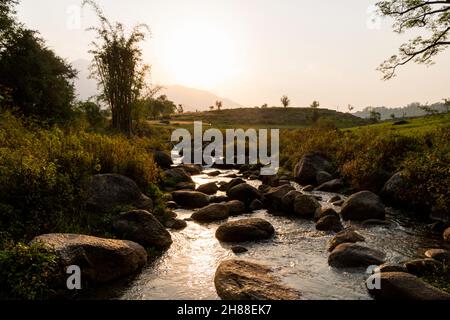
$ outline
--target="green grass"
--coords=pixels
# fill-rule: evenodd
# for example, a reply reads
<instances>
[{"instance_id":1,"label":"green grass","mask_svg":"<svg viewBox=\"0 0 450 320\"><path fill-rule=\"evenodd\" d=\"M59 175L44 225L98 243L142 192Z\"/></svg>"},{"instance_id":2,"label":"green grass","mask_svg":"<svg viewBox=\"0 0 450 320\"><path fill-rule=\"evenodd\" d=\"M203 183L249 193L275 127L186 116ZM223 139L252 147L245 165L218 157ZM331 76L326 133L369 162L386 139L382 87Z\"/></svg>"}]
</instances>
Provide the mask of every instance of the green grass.
<instances>
[{"instance_id":1,"label":"green grass","mask_svg":"<svg viewBox=\"0 0 450 320\"><path fill-rule=\"evenodd\" d=\"M375 129L382 130L386 132L391 132L400 134L405 135L410 135L425 134L435 129L440 128L447 127L450 123L450 113L447 114L443 114L423 117L421 117L406 119L407 124L399 125L393 125L393 123L401 119L397 119L392 121L387 121L380 123L367 126L361 126L347 129L354 132L364 129L368 127Z\"/></svg>"},{"instance_id":2,"label":"green grass","mask_svg":"<svg viewBox=\"0 0 450 320\"><path fill-rule=\"evenodd\" d=\"M324 121L331 122L338 128L345 128L369 124L369 121L359 118L347 113L341 113L333 110L323 109L314 110L310 108L267 108L263 109L259 108L241 108L237 109L227 109L219 111L213 111L181 114L173 116L171 122L173 127L178 127L173 125L178 123L179 127L192 128L192 121L202 121L209 124L215 128L277 128L284 129L309 127L315 125L314 114L316 112L319 123Z\"/></svg>"}]
</instances>

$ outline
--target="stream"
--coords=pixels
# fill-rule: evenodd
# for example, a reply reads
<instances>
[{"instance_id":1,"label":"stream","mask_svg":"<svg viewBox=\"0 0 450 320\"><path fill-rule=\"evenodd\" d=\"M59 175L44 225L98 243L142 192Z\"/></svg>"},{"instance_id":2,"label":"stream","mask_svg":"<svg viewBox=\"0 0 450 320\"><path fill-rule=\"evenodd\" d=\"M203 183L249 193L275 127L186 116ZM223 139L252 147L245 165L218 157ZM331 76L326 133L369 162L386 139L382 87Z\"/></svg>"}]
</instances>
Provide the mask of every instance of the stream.
<instances>
[{"instance_id":1,"label":"stream","mask_svg":"<svg viewBox=\"0 0 450 320\"><path fill-rule=\"evenodd\" d=\"M230 221L247 217L256 217L266 219L275 227L276 234L271 240L241 244L250 251L236 256L230 249L232 245L220 243L215 237L215 232L220 222L205 224L189 221L186 229L179 231L171 231L173 243L169 250L145 268L134 280L121 290L118 298L126 300L176 300L180 299L193 300L207 299L212 300L218 299L213 280L216 269L221 261L232 258L248 259L270 266L285 284L297 289L302 293L303 299L337 299L341 300L370 299L365 286L365 280L368 276L365 269L346 269L340 270L329 267L328 262L327 241L333 237L334 233L316 231L314 221L270 215L266 210L260 210L253 213L230 218ZM355 228L367 239L361 244L385 252L389 262L399 262L418 257L422 248L440 247L443 243L438 239L432 239L426 232L424 226L410 221L390 209L387 216L390 226L362 227L354 223ZM219 177L209 177L205 174L192 177L197 186L206 183L232 180L222 176L238 172L230 170L223 170ZM307 193L322 197L321 206L332 206L338 213L340 209L326 202L336 193L318 192ZM193 210L175 209L179 219L189 218ZM256 187L262 183L257 180L247 182ZM345 222L343 226L349 226L353 224ZM302 188L292 182L296 189ZM225 194L219 191L218 195Z\"/></svg>"}]
</instances>

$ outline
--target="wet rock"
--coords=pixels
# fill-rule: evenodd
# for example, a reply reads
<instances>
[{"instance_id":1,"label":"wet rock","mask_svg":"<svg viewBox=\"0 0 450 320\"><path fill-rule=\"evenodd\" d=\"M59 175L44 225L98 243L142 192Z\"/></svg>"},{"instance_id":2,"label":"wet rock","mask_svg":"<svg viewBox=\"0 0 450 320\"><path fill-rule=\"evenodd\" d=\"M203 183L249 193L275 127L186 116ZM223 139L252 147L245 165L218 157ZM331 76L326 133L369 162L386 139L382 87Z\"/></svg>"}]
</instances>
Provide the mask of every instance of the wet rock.
<instances>
[{"instance_id":1,"label":"wet rock","mask_svg":"<svg viewBox=\"0 0 450 320\"><path fill-rule=\"evenodd\" d=\"M336 268L344 268L367 267L373 265L380 265L384 263L385 254L377 250L362 246L352 243L344 243L337 246L331 253L328 260L329 265Z\"/></svg>"},{"instance_id":2,"label":"wet rock","mask_svg":"<svg viewBox=\"0 0 450 320\"><path fill-rule=\"evenodd\" d=\"M176 191L172 193L173 198L176 203L182 207L187 208L199 208L204 207L209 204L209 200L207 195L203 193L195 191Z\"/></svg>"},{"instance_id":3,"label":"wet rock","mask_svg":"<svg viewBox=\"0 0 450 320\"><path fill-rule=\"evenodd\" d=\"M222 173L219 171L211 171L213 172L209 172L206 174L210 177L216 177L220 175Z\"/></svg>"},{"instance_id":4,"label":"wet rock","mask_svg":"<svg viewBox=\"0 0 450 320\"><path fill-rule=\"evenodd\" d=\"M338 218L340 217L339 215L334 209L330 208L321 208L321 209L316 211L314 218L315 221L317 221L324 217L329 216L333 216Z\"/></svg>"},{"instance_id":5,"label":"wet rock","mask_svg":"<svg viewBox=\"0 0 450 320\"><path fill-rule=\"evenodd\" d=\"M90 178L86 186L87 196L86 206L89 211L96 212L107 212L117 207L126 206L132 206L136 208L152 210L153 206L152 200L142 193L136 183L132 180L124 176L116 174L101 174L99 175L95 175Z\"/></svg>"},{"instance_id":6,"label":"wet rock","mask_svg":"<svg viewBox=\"0 0 450 320\"><path fill-rule=\"evenodd\" d=\"M182 182L193 183L191 176L183 169L185 168L178 167L174 168L163 171L166 178L166 179L170 180L171 183L176 184Z\"/></svg>"},{"instance_id":7,"label":"wet rock","mask_svg":"<svg viewBox=\"0 0 450 320\"><path fill-rule=\"evenodd\" d=\"M259 179L259 175L258 175L253 174L249 176L248 179L251 180L255 180Z\"/></svg>"},{"instance_id":8,"label":"wet rock","mask_svg":"<svg viewBox=\"0 0 450 320\"><path fill-rule=\"evenodd\" d=\"M204 193L208 195L213 195L217 193L218 189L218 187L215 182L211 182L199 186L196 191Z\"/></svg>"},{"instance_id":9,"label":"wet rock","mask_svg":"<svg viewBox=\"0 0 450 320\"><path fill-rule=\"evenodd\" d=\"M177 230L181 230L187 227L187 222L184 220L172 218L166 221L165 226L170 229Z\"/></svg>"},{"instance_id":10,"label":"wet rock","mask_svg":"<svg viewBox=\"0 0 450 320\"><path fill-rule=\"evenodd\" d=\"M264 203L265 207L275 210L283 211L282 204L282 200L285 195L291 191L295 190L293 186L287 185L281 185L283 186L276 187L272 187L269 191L264 194Z\"/></svg>"},{"instance_id":11,"label":"wet rock","mask_svg":"<svg viewBox=\"0 0 450 320\"><path fill-rule=\"evenodd\" d=\"M233 253L238 254L248 252L248 249L242 246L233 246L232 248L231 246L231 251L232 249Z\"/></svg>"},{"instance_id":12,"label":"wet rock","mask_svg":"<svg viewBox=\"0 0 450 320\"><path fill-rule=\"evenodd\" d=\"M228 174L223 177L227 178L237 178L237 174L233 173L229 174Z\"/></svg>"},{"instance_id":13,"label":"wet rock","mask_svg":"<svg viewBox=\"0 0 450 320\"><path fill-rule=\"evenodd\" d=\"M153 153L154 159L156 163L160 168L165 169L169 169L173 164L172 158L171 158L170 154L163 151L154 151Z\"/></svg>"},{"instance_id":14,"label":"wet rock","mask_svg":"<svg viewBox=\"0 0 450 320\"><path fill-rule=\"evenodd\" d=\"M442 263L436 260L427 258L429 259L416 259L409 261L408 261L404 264L408 272L417 276L421 276L432 273L438 272L442 267Z\"/></svg>"},{"instance_id":15,"label":"wet rock","mask_svg":"<svg viewBox=\"0 0 450 320\"><path fill-rule=\"evenodd\" d=\"M201 165L197 164L184 164L179 167L180 168L182 168L187 174L192 175L199 175L202 173L203 169L203 168Z\"/></svg>"},{"instance_id":16,"label":"wet rock","mask_svg":"<svg viewBox=\"0 0 450 320\"><path fill-rule=\"evenodd\" d=\"M342 191L344 187L344 183L342 179L334 179L320 185L319 187L315 188L316 191L329 192L340 192Z\"/></svg>"},{"instance_id":17,"label":"wet rock","mask_svg":"<svg viewBox=\"0 0 450 320\"><path fill-rule=\"evenodd\" d=\"M216 184L218 185L218 189L221 191L226 191L228 187L228 183L224 181L220 181Z\"/></svg>"},{"instance_id":18,"label":"wet rock","mask_svg":"<svg viewBox=\"0 0 450 320\"><path fill-rule=\"evenodd\" d=\"M445 241L449 241L450 243L450 228L448 228L444 231L443 236L443 238Z\"/></svg>"},{"instance_id":19,"label":"wet rock","mask_svg":"<svg viewBox=\"0 0 450 320\"><path fill-rule=\"evenodd\" d=\"M49 249L56 253L65 272L66 267L73 265L78 265L84 273L82 278L93 284L101 284L109 282L134 273L143 267L147 260L147 254L144 248L135 242L124 240L106 239L76 234L47 234L36 237L32 242L39 242Z\"/></svg>"},{"instance_id":20,"label":"wet rock","mask_svg":"<svg viewBox=\"0 0 450 320\"><path fill-rule=\"evenodd\" d=\"M353 230L343 230L335 235L328 243L328 251L332 251L339 245L345 243L352 243L363 242L366 240L365 239L362 235L357 232Z\"/></svg>"},{"instance_id":21,"label":"wet rock","mask_svg":"<svg viewBox=\"0 0 450 320\"><path fill-rule=\"evenodd\" d=\"M177 190L195 190L196 185L195 184L194 182L179 182L175 184L174 189Z\"/></svg>"},{"instance_id":22,"label":"wet rock","mask_svg":"<svg viewBox=\"0 0 450 320\"><path fill-rule=\"evenodd\" d=\"M312 185L308 185L304 187L303 186L302 191L307 192L315 191L314 190L314 186Z\"/></svg>"},{"instance_id":23,"label":"wet rock","mask_svg":"<svg viewBox=\"0 0 450 320\"><path fill-rule=\"evenodd\" d=\"M191 217L194 221L201 222L210 222L224 220L228 218L229 216L229 210L227 205L225 204L211 204L194 212Z\"/></svg>"},{"instance_id":24,"label":"wet rock","mask_svg":"<svg viewBox=\"0 0 450 320\"><path fill-rule=\"evenodd\" d=\"M257 189L250 185L246 183L242 183L235 186L230 189L228 189L227 194L230 199L242 201L247 206L249 206L253 200L257 199L261 199L261 195L259 191Z\"/></svg>"},{"instance_id":25,"label":"wet rock","mask_svg":"<svg viewBox=\"0 0 450 320\"><path fill-rule=\"evenodd\" d=\"M321 207L319 203L314 197L306 195L301 195L297 197L296 197L293 204L294 206L294 210L293 212L295 216L303 218L313 218L318 210L320 210Z\"/></svg>"},{"instance_id":26,"label":"wet rock","mask_svg":"<svg viewBox=\"0 0 450 320\"><path fill-rule=\"evenodd\" d=\"M294 210L294 201L297 197L302 195L302 193L296 190L291 190L293 191L289 191L286 195L284 195L281 201L281 204L282 210L288 214L292 213Z\"/></svg>"},{"instance_id":27,"label":"wet rock","mask_svg":"<svg viewBox=\"0 0 450 320\"><path fill-rule=\"evenodd\" d=\"M341 200L331 203L335 206L336 206L340 207L344 204L345 200Z\"/></svg>"},{"instance_id":28,"label":"wet rock","mask_svg":"<svg viewBox=\"0 0 450 320\"><path fill-rule=\"evenodd\" d=\"M332 175L329 173L325 171L319 171L316 176L316 178L317 184L321 185L333 179Z\"/></svg>"},{"instance_id":29,"label":"wet rock","mask_svg":"<svg viewBox=\"0 0 450 320\"><path fill-rule=\"evenodd\" d=\"M117 236L124 239L133 241L145 247L150 247L158 249L167 249L172 243L171 235L158 220L154 215L144 210L135 210L123 213L113 219L113 227Z\"/></svg>"},{"instance_id":30,"label":"wet rock","mask_svg":"<svg viewBox=\"0 0 450 320\"><path fill-rule=\"evenodd\" d=\"M291 185L291 182L288 180L280 180L279 183L280 186L285 185Z\"/></svg>"},{"instance_id":31,"label":"wet rock","mask_svg":"<svg viewBox=\"0 0 450 320\"><path fill-rule=\"evenodd\" d=\"M214 282L218 296L224 300L299 300L301 296L299 292L289 287L282 285L280 279L272 275L272 270L268 267L251 262L242 260L228 260L221 263L216 271L215 275Z\"/></svg>"},{"instance_id":32,"label":"wet rock","mask_svg":"<svg viewBox=\"0 0 450 320\"><path fill-rule=\"evenodd\" d=\"M241 178L234 178L236 179L232 179L227 185L227 187L225 191L227 191L236 186L240 184L244 184L247 182Z\"/></svg>"},{"instance_id":33,"label":"wet rock","mask_svg":"<svg viewBox=\"0 0 450 320\"><path fill-rule=\"evenodd\" d=\"M450 252L449 250L441 249L430 249L425 252L425 256L432 259L436 260L443 263L447 265L450 265Z\"/></svg>"},{"instance_id":34,"label":"wet rock","mask_svg":"<svg viewBox=\"0 0 450 320\"><path fill-rule=\"evenodd\" d=\"M260 200L256 199L254 200L253 200L249 207L250 210L253 211L261 210L263 208L263 204Z\"/></svg>"},{"instance_id":35,"label":"wet rock","mask_svg":"<svg viewBox=\"0 0 450 320\"><path fill-rule=\"evenodd\" d=\"M317 175L319 171L326 171L328 172L332 170L332 166L330 162L322 156L318 154L310 153L303 156L301 160L296 164L294 171L294 180L301 184L310 184L314 185L317 184Z\"/></svg>"},{"instance_id":36,"label":"wet rock","mask_svg":"<svg viewBox=\"0 0 450 320\"><path fill-rule=\"evenodd\" d=\"M369 289L370 294L373 295L376 300L450 300L450 295L434 287L415 276L404 272L384 272L379 274L380 280L380 288Z\"/></svg>"},{"instance_id":37,"label":"wet rock","mask_svg":"<svg viewBox=\"0 0 450 320\"><path fill-rule=\"evenodd\" d=\"M215 203L228 202L229 200L228 196L224 195L214 195L216 196L211 196L209 200L210 203Z\"/></svg>"},{"instance_id":38,"label":"wet rock","mask_svg":"<svg viewBox=\"0 0 450 320\"><path fill-rule=\"evenodd\" d=\"M278 176L276 175L264 175L266 176L262 176L262 183L271 187L277 187L279 184L279 180L280 180Z\"/></svg>"},{"instance_id":39,"label":"wet rock","mask_svg":"<svg viewBox=\"0 0 450 320\"><path fill-rule=\"evenodd\" d=\"M263 184L259 186L258 189L260 192L265 193L267 192L272 188L268 185Z\"/></svg>"},{"instance_id":40,"label":"wet rock","mask_svg":"<svg viewBox=\"0 0 450 320\"><path fill-rule=\"evenodd\" d=\"M375 194L369 191L361 191L350 196L344 203L341 211L341 215L344 220L348 220L361 221L372 219L376 219L380 220L385 219L385 207L380 198Z\"/></svg>"},{"instance_id":41,"label":"wet rock","mask_svg":"<svg viewBox=\"0 0 450 320\"><path fill-rule=\"evenodd\" d=\"M179 207L177 203L173 201L169 201L166 203L166 207L169 209L177 209Z\"/></svg>"},{"instance_id":42,"label":"wet rock","mask_svg":"<svg viewBox=\"0 0 450 320\"><path fill-rule=\"evenodd\" d=\"M341 199L341 197L337 195L333 196L329 199L329 201L327 202L332 203L342 200Z\"/></svg>"},{"instance_id":43,"label":"wet rock","mask_svg":"<svg viewBox=\"0 0 450 320\"><path fill-rule=\"evenodd\" d=\"M384 263L373 270L373 273L395 272L407 272L406 268L404 265L392 263Z\"/></svg>"},{"instance_id":44,"label":"wet rock","mask_svg":"<svg viewBox=\"0 0 450 320\"><path fill-rule=\"evenodd\" d=\"M337 216L329 215L321 218L316 224L316 229L320 231L331 231L338 232L342 230L343 228L339 217Z\"/></svg>"},{"instance_id":45,"label":"wet rock","mask_svg":"<svg viewBox=\"0 0 450 320\"><path fill-rule=\"evenodd\" d=\"M237 216L245 213L246 211L245 204L241 201L237 200L234 200L227 202L225 205L228 207L230 216Z\"/></svg>"},{"instance_id":46,"label":"wet rock","mask_svg":"<svg viewBox=\"0 0 450 320\"><path fill-rule=\"evenodd\" d=\"M221 241L226 242L239 242L254 241L268 239L272 237L275 231L272 225L267 221L262 219L256 218L249 218L225 223L220 226L219 227L216 232L216 238Z\"/></svg>"}]
</instances>

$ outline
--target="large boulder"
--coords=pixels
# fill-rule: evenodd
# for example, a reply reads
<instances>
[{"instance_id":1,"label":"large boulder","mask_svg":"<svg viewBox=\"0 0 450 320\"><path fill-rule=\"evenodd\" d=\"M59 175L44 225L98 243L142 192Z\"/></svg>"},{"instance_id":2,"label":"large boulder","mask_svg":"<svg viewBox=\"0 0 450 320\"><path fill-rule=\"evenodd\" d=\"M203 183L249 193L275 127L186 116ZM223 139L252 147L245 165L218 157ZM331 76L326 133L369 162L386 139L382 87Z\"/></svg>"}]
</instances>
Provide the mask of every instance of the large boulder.
<instances>
[{"instance_id":1,"label":"large boulder","mask_svg":"<svg viewBox=\"0 0 450 320\"><path fill-rule=\"evenodd\" d=\"M369 288L370 294L374 296L375 299L380 300L450 300L450 295L434 287L415 276L408 273L400 272L384 272L373 275L379 278L380 287Z\"/></svg>"},{"instance_id":2,"label":"large boulder","mask_svg":"<svg viewBox=\"0 0 450 320\"><path fill-rule=\"evenodd\" d=\"M320 203L312 196L305 195L301 195L296 197L293 203L294 212L293 210L293 212L295 216L303 218L313 218L316 214L317 211L321 209Z\"/></svg>"},{"instance_id":3,"label":"large boulder","mask_svg":"<svg viewBox=\"0 0 450 320\"><path fill-rule=\"evenodd\" d=\"M200 192L204 193L208 195L212 195L216 194L219 188L218 187L215 182L211 182L199 186L197 189L198 192Z\"/></svg>"},{"instance_id":4,"label":"large boulder","mask_svg":"<svg viewBox=\"0 0 450 320\"><path fill-rule=\"evenodd\" d=\"M290 192L295 190L295 188L290 185L282 185L278 187L273 187L268 191L264 194L264 199L265 203L266 203L272 207L277 208L281 208L282 204L282 200L284 196L288 194Z\"/></svg>"},{"instance_id":5,"label":"large boulder","mask_svg":"<svg viewBox=\"0 0 450 320\"><path fill-rule=\"evenodd\" d=\"M144 248L140 245L134 242L125 240L105 239L85 235L71 234L46 234L34 238L32 242L37 242L41 243L50 250L55 252L59 259L60 264L64 269L69 266L76 265L80 267L82 274L82 278L93 284L100 284L112 281L134 273L140 269L146 264L147 258L147 254Z\"/></svg>"},{"instance_id":6,"label":"large boulder","mask_svg":"<svg viewBox=\"0 0 450 320\"><path fill-rule=\"evenodd\" d=\"M217 269L215 275L214 282L218 296L224 300L299 300L301 296L299 292L282 284L279 278L271 274L272 270L265 266L248 261L240 260L228 260L221 263Z\"/></svg>"},{"instance_id":7,"label":"large boulder","mask_svg":"<svg viewBox=\"0 0 450 320\"><path fill-rule=\"evenodd\" d=\"M447 265L450 265L450 252L449 250L441 249L430 249L425 252L425 256L432 259L439 261Z\"/></svg>"},{"instance_id":8,"label":"large boulder","mask_svg":"<svg viewBox=\"0 0 450 320\"><path fill-rule=\"evenodd\" d=\"M216 238L221 241L226 242L241 242L261 240L268 239L274 235L275 231L272 225L267 221L263 219L255 218L251 218L228 222L221 225L216 231Z\"/></svg>"},{"instance_id":9,"label":"large boulder","mask_svg":"<svg viewBox=\"0 0 450 320\"><path fill-rule=\"evenodd\" d=\"M355 244L351 243L345 243L339 245L333 250L329 256L328 261L329 265L336 268L344 268L367 267L373 265L379 265L384 264L385 254L377 250Z\"/></svg>"},{"instance_id":10,"label":"large boulder","mask_svg":"<svg viewBox=\"0 0 450 320\"><path fill-rule=\"evenodd\" d=\"M86 208L93 212L107 212L117 207L124 206L132 206L139 209L146 209L151 210L153 206L152 200L142 193L136 183L132 180L124 176L116 174L99 174L91 177L88 182L86 187L87 195Z\"/></svg>"},{"instance_id":11,"label":"large boulder","mask_svg":"<svg viewBox=\"0 0 450 320\"><path fill-rule=\"evenodd\" d=\"M305 155L304 155L295 167L294 172L294 180L299 183L303 185L311 184L313 185L317 185L317 173L321 171L332 172L332 166L330 162L324 157L318 154L314 153L310 153Z\"/></svg>"},{"instance_id":12,"label":"large boulder","mask_svg":"<svg viewBox=\"0 0 450 320\"><path fill-rule=\"evenodd\" d=\"M232 200L238 200L243 202L248 207L254 199L261 199L261 195L260 193L257 189L250 185L246 183L242 183L235 186L230 189L228 189L227 193L228 197Z\"/></svg>"},{"instance_id":13,"label":"large boulder","mask_svg":"<svg viewBox=\"0 0 450 320\"><path fill-rule=\"evenodd\" d=\"M133 241L145 247L152 247L158 249L167 249L172 243L171 235L155 217L150 213L144 210L134 210L121 214L113 219L113 227L117 235L121 238Z\"/></svg>"},{"instance_id":14,"label":"large boulder","mask_svg":"<svg viewBox=\"0 0 450 320\"><path fill-rule=\"evenodd\" d=\"M244 184L247 182L241 178L235 178L233 179L227 184L225 190L223 191L227 191L240 184Z\"/></svg>"},{"instance_id":15,"label":"large boulder","mask_svg":"<svg viewBox=\"0 0 450 320\"><path fill-rule=\"evenodd\" d=\"M405 262L404 265L409 273L413 274L417 276L421 276L429 274L439 273L442 269L444 265L440 262L436 260L428 258L424 259L415 259Z\"/></svg>"},{"instance_id":16,"label":"large boulder","mask_svg":"<svg viewBox=\"0 0 450 320\"><path fill-rule=\"evenodd\" d=\"M226 203L224 204L228 207L230 216L235 216L243 214L246 210L245 205L244 203L238 200L233 200Z\"/></svg>"},{"instance_id":17,"label":"large boulder","mask_svg":"<svg viewBox=\"0 0 450 320\"><path fill-rule=\"evenodd\" d=\"M228 218L229 216L229 209L227 205L225 204L217 203L215 204L211 204L194 212L191 217L194 221L201 222L210 222L224 220Z\"/></svg>"},{"instance_id":18,"label":"large boulder","mask_svg":"<svg viewBox=\"0 0 450 320\"><path fill-rule=\"evenodd\" d=\"M277 175L264 175L261 180L263 184L268 185L272 187L277 187L279 184L280 179L279 178Z\"/></svg>"},{"instance_id":19,"label":"large boulder","mask_svg":"<svg viewBox=\"0 0 450 320\"><path fill-rule=\"evenodd\" d=\"M408 182L403 172L397 172L385 183L380 194L383 199L387 202L394 205L409 205L408 201L406 200L405 196L410 187Z\"/></svg>"},{"instance_id":20,"label":"large boulder","mask_svg":"<svg viewBox=\"0 0 450 320\"><path fill-rule=\"evenodd\" d=\"M176 191L172 193L173 200L179 205L186 208L201 208L207 206L209 202L209 199L207 195L203 193L196 191Z\"/></svg>"},{"instance_id":21,"label":"large boulder","mask_svg":"<svg viewBox=\"0 0 450 320\"><path fill-rule=\"evenodd\" d=\"M369 191L362 191L357 193L350 196L344 203L342 207L341 214L344 220L364 221L370 219L378 219L380 220L385 219L385 207L380 198L375 194Z\"/></svg>"},{"instance_id":22,"label":"large boulder","mask_svg":"<svg viewBox=\"0 0 450 320\"><path fill-rule=\"evenodd\" d=\"M362 235L357 232L353 230L343 230L335 235L328 243L328 251L331 252L339 245L345 243L354 243L361 242L365 241L365 239Z\"/></svg>"},{"instance_id":23,"label":"large boulder","mask_svg":"<svg viewBox=\"0 0 450 320\"><path fill-rule=\"evenodd\" d=\"M196 175L200 175L203 171L203 167L201 165L197 164L184 164L179 167L181 168L187 173L192 176Z\"/></svg>"},{"instance_id":24,"label":"large boulder","mask_svg":"<svg viewBox=\"0 0 450 320\"><path fill-rule=\"evenodd\" d=\"M153 152L154 159L157 165L163 169L170 169L173 164L173 162L171 156L166 152L157 150Z\"/></svg>"}]
</instances>

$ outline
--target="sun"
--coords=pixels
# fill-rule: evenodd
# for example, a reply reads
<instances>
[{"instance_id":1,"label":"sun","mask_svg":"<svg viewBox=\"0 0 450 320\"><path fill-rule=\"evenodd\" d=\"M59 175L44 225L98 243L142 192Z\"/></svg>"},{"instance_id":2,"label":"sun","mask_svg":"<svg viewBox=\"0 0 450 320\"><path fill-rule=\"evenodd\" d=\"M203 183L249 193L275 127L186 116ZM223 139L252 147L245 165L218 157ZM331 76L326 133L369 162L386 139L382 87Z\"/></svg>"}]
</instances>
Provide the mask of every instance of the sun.
<instances>
[{"instance_id":1,"label":"sun","mask_svg":"<svg viewBox=\"0 0 450 320\"><path fill-rule=\"evenodd\" d=\"M235 50L232 39L228 33L222 30L208 28L198 25L184 25L173 30L166 42L164 53L164 61L169 72L175 83L189 86L210 89L230 79L236 72L235 65Z\"/></svg>"}]
</instances>

